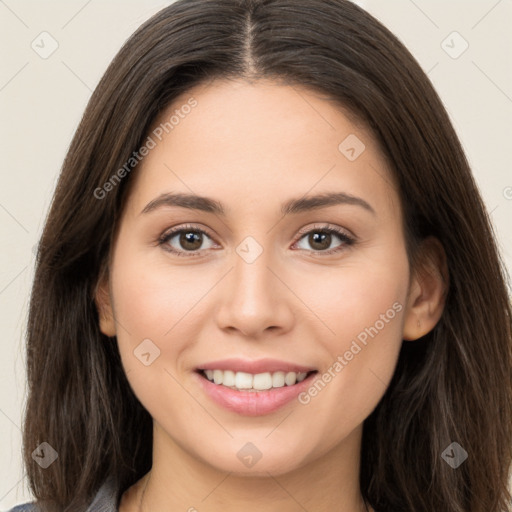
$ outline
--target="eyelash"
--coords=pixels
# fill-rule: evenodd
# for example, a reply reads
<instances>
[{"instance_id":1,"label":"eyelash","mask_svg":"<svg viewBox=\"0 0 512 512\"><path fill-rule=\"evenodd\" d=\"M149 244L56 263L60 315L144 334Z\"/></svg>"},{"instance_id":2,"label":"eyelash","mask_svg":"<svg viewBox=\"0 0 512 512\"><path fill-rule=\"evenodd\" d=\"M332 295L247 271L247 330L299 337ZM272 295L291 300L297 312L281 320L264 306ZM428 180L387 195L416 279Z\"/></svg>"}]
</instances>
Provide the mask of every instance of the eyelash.
<instances>
[{"instance_id":1,"label":"eyelash","mask_svg":"<svg viewBox=\"0 0 512 512\"><path fill-rule=\"evenodd\" d=\"M294 244L294 245L304 238L304 236L313 233L324 233L336 235L343 243L333 249L318 251L312 250L308 252L317 253L321 255L329 255L340 252L346 248L351 246L357 241L341 230L325 225L322 226L315 226L306 230L299 230L299 237ZM174 229L163 234L158 240L158 246L166 245L176 234L191 232L203 234L212 239L207 232L191 225L186 225ZM196 257L201 255L201 250L193 252L191 251L178 251L168 245L163 249L180 257Z\"/></svg>"}]
</instances>

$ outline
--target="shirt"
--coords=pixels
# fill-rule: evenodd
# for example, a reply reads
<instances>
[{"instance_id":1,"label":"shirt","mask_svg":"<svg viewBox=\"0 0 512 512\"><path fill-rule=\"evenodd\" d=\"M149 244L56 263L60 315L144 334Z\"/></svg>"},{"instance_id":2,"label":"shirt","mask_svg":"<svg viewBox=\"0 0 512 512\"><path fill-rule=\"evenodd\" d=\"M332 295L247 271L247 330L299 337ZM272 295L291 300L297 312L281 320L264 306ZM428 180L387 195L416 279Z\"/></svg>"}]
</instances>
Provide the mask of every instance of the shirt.
<instances>
[{"instance_id":1,"label":"shirt","mask_svg":"<svg viewBox=\"0 0 512 512\"><path fill-rule=\"evenodd\" d=\"M110 476L102 485L97 492L86 511L87 512L118 512L118 506L121 498L121 494L114 477ZM17 506L6 512L40 512L36 502L28 502Z\"/></svg>"}]
</instances>

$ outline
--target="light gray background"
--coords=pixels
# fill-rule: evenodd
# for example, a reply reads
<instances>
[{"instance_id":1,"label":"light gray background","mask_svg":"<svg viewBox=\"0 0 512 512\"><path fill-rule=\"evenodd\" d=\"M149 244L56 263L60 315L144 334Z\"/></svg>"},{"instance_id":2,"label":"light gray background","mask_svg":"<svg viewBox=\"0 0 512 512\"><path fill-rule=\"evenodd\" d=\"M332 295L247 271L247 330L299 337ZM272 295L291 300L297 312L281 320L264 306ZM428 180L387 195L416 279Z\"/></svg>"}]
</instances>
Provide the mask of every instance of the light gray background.
<instances>
[{"instance_id":1,"label":"light gray background","mask_svg":"<svg viewBox=\"0 0 512 512\"><path fill-rule=\"evenodd\" d=\"M124 41L141 23L170 2L153 1L89 0L48 1L26 0L0 0L0 44L2 59L0 70L1 155L0 226L2 249L0 256L0 312L2 339L2 355L0 365L0 511L31 499L21 465L21 420L26 394L24 360L24 334L34 262L33 248L38 240L63 158L91 93L109 63ZM403 41L429 76L444 102L463 144L491 216L507 267L512 270L512 226L510 221L512 210L512 71L510 51L512 47L512 0L365 0L357 2L379 19ZM42 31L47 31L58 43L58 49L45 60L31 48L32 42L49 49L50 39L41 42ZM457 58L451 58L464 48L464 39L470 46ZM462 38L449 35L456 30Z\"/></svg>"}]
</instances>

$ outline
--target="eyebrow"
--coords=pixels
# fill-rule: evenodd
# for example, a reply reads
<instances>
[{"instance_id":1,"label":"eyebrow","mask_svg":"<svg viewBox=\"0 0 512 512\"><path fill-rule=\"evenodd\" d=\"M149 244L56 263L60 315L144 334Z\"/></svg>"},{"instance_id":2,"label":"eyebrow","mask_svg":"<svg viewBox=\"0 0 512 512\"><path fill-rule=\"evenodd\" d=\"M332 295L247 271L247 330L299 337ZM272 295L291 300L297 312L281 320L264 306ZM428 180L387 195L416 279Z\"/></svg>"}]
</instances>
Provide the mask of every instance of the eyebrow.
<instances>
[{"instance_id":1,"label":"eyebrow","mask_svg":"<svg viewBox=\"0 0 512 512\"><path fill-rule=\"evenodd\" d=\"M343 192L334 192L288 200L282 205L281 212L283 215L292 214L296 214L308 211L342 204L359 206L376 216L376 213L372 206L362 198ZM141 214L149 213L165 206L172 207L179 207L211 213L225 217L226 213L221 203L218 201L208 197L193 194L179 193L164 193L159 196L148 203L141 212Z\"/></svg>"}]
</instances>

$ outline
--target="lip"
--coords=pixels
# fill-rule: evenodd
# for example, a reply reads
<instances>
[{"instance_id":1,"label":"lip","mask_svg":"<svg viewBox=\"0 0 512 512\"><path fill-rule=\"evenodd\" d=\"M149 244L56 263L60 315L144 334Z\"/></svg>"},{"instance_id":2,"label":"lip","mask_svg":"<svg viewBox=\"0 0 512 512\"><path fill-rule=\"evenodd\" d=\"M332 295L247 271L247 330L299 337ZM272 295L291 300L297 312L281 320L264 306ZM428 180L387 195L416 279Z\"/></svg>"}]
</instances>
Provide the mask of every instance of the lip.
<instances>
[{"instance_id":1,"label":"lip","mask_svg":"<svg viewBox=\"0 0 512 512\"><path fill-rule=\"evenodd\" d=\"M246 416L260 416L273 413L292 401L302 392L312 385L313 380L319 375L317 371L311 373L302 381L290 386L285 386L278 388L273 388L263 391L237 391L222 385L218 385L208 380L200 371L195 371L193 377L197 380L198 384L209 398L218 405L232 412Z\"/></svg>"},{"instance_id":2,"label":"lip","mask_svg":"<svg viewBox=\"0 0 512 512\"><path fill-rule=\"evenodd\" d=\"M277 371L301 373L315 371L316 368L304 366L299 364L267 358L255 360L249 360L238 358L230 358L206 363L197 367L198 370L229 370L236 372L244 372L254 374L268 372L272 373Z\"/></svg>"}]
</instances>

